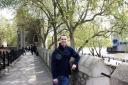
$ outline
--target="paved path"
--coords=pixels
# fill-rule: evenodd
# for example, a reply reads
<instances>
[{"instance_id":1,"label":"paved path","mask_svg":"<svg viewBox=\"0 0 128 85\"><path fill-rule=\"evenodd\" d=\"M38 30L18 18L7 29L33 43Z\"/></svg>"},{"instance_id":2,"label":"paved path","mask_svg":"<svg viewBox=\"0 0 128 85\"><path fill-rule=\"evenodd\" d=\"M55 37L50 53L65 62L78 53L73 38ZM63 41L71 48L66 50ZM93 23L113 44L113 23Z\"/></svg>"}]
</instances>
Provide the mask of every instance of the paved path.
<instances>
[{"instance_id":1,"label":"paved path","mask_svg":"<svg viewBox=\"0 0 128 85\"><path fill-rule=\"evenodd\" d=\"M20 58L13 67L9 67L9 71L4 74L5 75L0 76L0 85L52 85L51 83L51 79L50 74L47 68L42 61L40 57L37 57L30 54L32 53L26 52L28 53L24 56L21 56Z\"/></svg>"}]
</instances>

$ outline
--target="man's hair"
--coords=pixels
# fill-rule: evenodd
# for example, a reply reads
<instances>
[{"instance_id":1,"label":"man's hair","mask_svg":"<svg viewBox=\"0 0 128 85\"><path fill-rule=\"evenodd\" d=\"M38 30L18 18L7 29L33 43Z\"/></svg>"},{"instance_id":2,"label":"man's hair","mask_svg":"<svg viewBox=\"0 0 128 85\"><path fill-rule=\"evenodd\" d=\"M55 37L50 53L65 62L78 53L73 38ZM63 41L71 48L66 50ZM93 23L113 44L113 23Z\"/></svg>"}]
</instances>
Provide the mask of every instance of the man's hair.
<instances>
[{"instance_id":1,"label":"man's hair","mask_svg":"<svg viewBox=\"0 0 128 85\"><path fill-rule=\"evenodd\" d=\"M62 34L59 39L61 39L62 36L67 36L64 34Z\"/></svg>"}]
</instances>

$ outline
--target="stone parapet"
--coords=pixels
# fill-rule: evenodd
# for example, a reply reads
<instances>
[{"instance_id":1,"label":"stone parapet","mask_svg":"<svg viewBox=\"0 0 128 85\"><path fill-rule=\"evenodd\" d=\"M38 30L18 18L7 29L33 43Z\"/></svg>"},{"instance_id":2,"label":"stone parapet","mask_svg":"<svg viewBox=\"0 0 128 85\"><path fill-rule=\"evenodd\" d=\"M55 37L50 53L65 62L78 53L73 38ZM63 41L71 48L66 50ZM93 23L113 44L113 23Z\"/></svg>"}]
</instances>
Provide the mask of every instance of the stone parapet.
<instances>
[{"instance_id":1,"label":"stone parapet","mask_svg":"<svg viewBox=\"0 0 128 85\"><path fill-rule=\"evenodd\" d=\"M76 80L72 79L71 79L74 83L71 85L128 85L128 65L119 64L121 65L118 66L113 68L117 68L115 69L112 68L113 66L105 64L102 58L97 57L95 56L87 55L83 55L82 57L81 55L80 61L78 67L79 71L78 72L75 76L78 76L75 78L77 78ZM52 51L46 50L48 49L38 48L38 51L40 56L45 63L48 67L50 70L51 66L51 57Z\"/></svg>"}]
</instances>

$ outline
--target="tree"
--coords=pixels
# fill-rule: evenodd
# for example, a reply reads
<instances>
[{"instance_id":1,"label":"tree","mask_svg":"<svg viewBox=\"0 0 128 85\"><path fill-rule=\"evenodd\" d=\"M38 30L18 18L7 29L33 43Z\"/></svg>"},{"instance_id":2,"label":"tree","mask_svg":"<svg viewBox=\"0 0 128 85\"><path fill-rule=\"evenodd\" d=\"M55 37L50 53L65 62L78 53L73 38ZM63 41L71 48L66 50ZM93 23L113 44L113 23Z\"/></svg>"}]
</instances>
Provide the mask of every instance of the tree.
<instances>
[{"instance_id":1,"label":"tree","mask_svg":"<svg viewBox=\"0 0 128 85\"><path fill-rule=\"evenodd\" d=\"M36 0L38 1L32 1L36 7L38 7L43 11L46 16L48 20L48 22L49 24L47 25L51 25L49 26L53 28L54 36L54 40L55 48L57 48L57 41L58 43L57 34L58 34L57 31L59 27L64 23L62 22L61 21L61 20L59 16L59 13L57 9L56 0L52 0L46 1Z\"/></svg>"},{"instance_id":2,"label":"tree","mask_svg":"<svg viewBox=\"0 0 128 85\"><path fill-rule=\"evenodd\" d=\"M123 0L89 0L50 0L46 1L38 0L23 0L22 3L23 1L26 6L26 3L24 2L29 2L29 4L32 4L37 7L40 8L47 18L44 19L47 20L50 24L53 29L54 33L54 37L55 43L56 41L55 48L57 45L57 32L58 28L62 25L61 24L65 23L66 26L69 32L69 34L71 41L71 46L74 47L75 47L74 42L74 34L77 28L83 24L87 23L88 22L95 21L98 15L99 16L113 16L115 17L116 21L116 24L114 21L114 25L110 28L112 30L106 30L99 31L83 42L83 43L80 47L80 49L84 47L88 42L90 40L98 36L104 36L108 33L118 31L112 28L117 28L117 24L119 26L117 22L118 22L118 18L117 20L116 18L119 14L119 9L123 7L124 3L125 4ZM20 1L18 0L13 0L16 1ZM119 31L121 30L120 28ZM90 29L92 29L91 27Z\"/></svg>"},{"instance_id":3,"label":"tree","mask_svg":"<svg viewBox=\"0 0 128 85\"><path fill-rule=\"evenodd\" d=\"M110 1L108 0L82 0L76 1L78 0L57 0L57 6L61 14L62 18L62 19L66 25L69 31L70 35L71 42L71 46L74 47L74 33L77 27L87 22L93 21L97 16L99 16L108 15L113 13L113 10L115 13L115 9L117 9L122 2L122 0L115 1L115 0Z\"/></svg>"},{"instance_id":4,"label":"tree","mask_svg":"<svg viewBox=\"0 0 128 85\"><path fill-rule=\"evenodd\" d=\"M92 22L88 22L88 23L82 25L77 28L74 34L75 34L75 45L78 49L78 53L79 52L83 49L81 48L88 47L93 55L95 54L93 52L95 51L99 57L101 54L100 54L102 47L110 46L110 40L109 36L111 31L108 30L108 33L104 33L107 31L103 29L105 28L103 28L99 26L93 22L92 24ZM85 41L87 41L86 43L85 45ZM83 47L79 47L81 46L83 45ZM98 48L100 49L97 49Z\"/></svg>"},{"instance_id":5,"label":"tree","mask_svg":"<svg viewBox=\"0 0 128 85\"><path fill-rule=\"evenodd\" d=\"M48 17L46 18L49 24L47 25L51 25L47 27L52 27L54 32L54 36L55 48L57 47L57 40L58 42L57 37L57 30L63 23L57 20L59 19L58 14L59 14L57 10L56 3L56 1L54 0L50 1L52 0L49 0L48 4L47 1L35 0L37 1L33 0L25 0L27 1L23 0L21 5L25 5L30 6L32 3L32 8L35 7L40 9L38 12L40 11L44 12L42 13L46 15L44 16ZM49 34L47 32L46 30L46 34ZM16 0L14 1L19 1L17 0ZM32 13L34 13L33 10ZM37 12L37 10L35 11ZM43 21L45 21L44 19ZM28 3L25 3L26 2Z\"/></svg>"},{"instance_id":6,"label":"tree","mask_svg":"<svg viewBox=\"0 0 128 85\"><path fill-rule=\"evenodd\" d=\"M7 44L12 46L16 46L16 35L15 24L12 24L5 18L3 16L0 22L0 40L3 41L7 41Z\"/></svg>"}]
</instances>

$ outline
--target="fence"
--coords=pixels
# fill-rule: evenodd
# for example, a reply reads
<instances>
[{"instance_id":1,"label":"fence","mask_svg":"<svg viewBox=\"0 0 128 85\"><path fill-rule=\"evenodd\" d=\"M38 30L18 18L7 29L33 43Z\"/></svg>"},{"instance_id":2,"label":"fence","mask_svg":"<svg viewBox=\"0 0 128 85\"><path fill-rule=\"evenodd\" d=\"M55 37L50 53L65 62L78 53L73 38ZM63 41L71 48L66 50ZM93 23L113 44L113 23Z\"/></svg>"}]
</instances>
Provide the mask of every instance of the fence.
<instances>
[{"instance_id":1,"label":"fence","mask_svg":"<svg viewBox=\"0 0 128 85\"><path fill-rule=\"evenodd\" d=\"M10 49L9 47L9 49L5 48L1 48L3 49L0 49L0 70L4 69L8 66L19 57L22 53L23 52L19 49L14 48Z\"/></svg>"}]
</instances>

